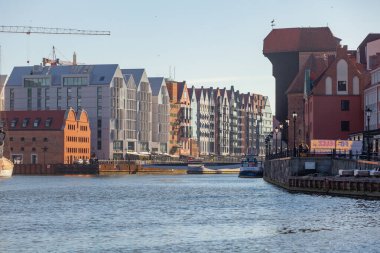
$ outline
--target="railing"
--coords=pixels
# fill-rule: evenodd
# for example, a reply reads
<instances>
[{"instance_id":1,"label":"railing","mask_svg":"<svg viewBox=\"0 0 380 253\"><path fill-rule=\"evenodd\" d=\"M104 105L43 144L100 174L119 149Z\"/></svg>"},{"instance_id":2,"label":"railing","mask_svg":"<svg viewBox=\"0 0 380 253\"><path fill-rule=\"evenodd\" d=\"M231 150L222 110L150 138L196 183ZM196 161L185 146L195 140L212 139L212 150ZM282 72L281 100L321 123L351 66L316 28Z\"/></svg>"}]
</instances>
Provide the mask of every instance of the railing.
<instances>
[{"instance_id":1,"label":"railing","mask_svg":"<svg viewBox=\"0 0 380 253\"><path fill-rule=\"evenodd\" d=\"M291 149L276 153L267 153L266 155L266 159L269 160L290 157L318 157L322 156L326 157L348 159L362 160L375 161L380 161L380 155L377 153L370 153L369 158L366 153L351 152L337 151L333 149L328 152L324 152L323 154L314 152L311 152L307 150L296 148L295 150Z\"/></svg>"}]
</instances>

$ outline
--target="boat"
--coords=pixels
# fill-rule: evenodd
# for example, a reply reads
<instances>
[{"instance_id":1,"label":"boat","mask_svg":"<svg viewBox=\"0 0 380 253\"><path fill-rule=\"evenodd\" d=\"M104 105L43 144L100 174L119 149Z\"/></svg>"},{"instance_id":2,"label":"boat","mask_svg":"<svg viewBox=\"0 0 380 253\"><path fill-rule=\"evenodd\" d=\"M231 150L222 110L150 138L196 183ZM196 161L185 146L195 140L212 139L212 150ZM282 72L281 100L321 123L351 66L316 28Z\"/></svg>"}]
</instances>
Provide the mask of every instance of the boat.
<instances>
[{"instance_id":1,"label":"boat","mask_svg":"<svg viewBox=\"0 0 380 253\"><path fill-rule=\"evenodd\" d=\"M5 133L1 128L0 131L0 178L8 178L12 177L14 165L13 162L3 156L4 145L5 137Z\"/></svg>"},{"instance_id":2,"label":"boat","mask_svg":"<svg viewBox=\"0 0 380 253\"><path fill-rule=\"evenodd\" d=\"M188 167L191 168L199 168L204 167L204 160L200 158L190 158L192 157L188 158L187 163Z\"/></svg>"},{"instance_id":3,"label":"boat","mask_svg":"<svg viewBox=\"0 0 380 253\"><path fill-rule=\"evenodd\" d=\"M245 157L241 160L241 165L239 173L239 177L244 178L262 178L263 176L263 169L262 162L257 160L256 157L250 155Z\"/></svg>"}]
</instances>

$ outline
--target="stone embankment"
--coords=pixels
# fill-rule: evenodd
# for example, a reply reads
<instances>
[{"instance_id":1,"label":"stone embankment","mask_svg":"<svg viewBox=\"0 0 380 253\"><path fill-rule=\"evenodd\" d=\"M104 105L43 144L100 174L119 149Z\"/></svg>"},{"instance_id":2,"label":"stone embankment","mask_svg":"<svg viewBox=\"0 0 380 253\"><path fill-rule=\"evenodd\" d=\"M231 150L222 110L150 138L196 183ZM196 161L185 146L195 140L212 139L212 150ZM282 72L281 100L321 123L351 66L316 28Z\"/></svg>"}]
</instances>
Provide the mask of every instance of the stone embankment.
<instances>
[{"instance_id":1,"label":"stone embankment","mask_svg":"<svg viewBox=\"0 0 380 253\"><path fill-rule=\"evenodd\" d=\"M303 192L323 194L338 195L354 197L364 197L380 199L380 178L370 177L356 177L352 176L346 177L339 176L339 170L372 170L380 167L379 162L374 162L358 160L336 159L332 159L329 157L298 157L294 158L284 158L265 161L264 180L293 192Z\"/></svg>"}]
</instances>

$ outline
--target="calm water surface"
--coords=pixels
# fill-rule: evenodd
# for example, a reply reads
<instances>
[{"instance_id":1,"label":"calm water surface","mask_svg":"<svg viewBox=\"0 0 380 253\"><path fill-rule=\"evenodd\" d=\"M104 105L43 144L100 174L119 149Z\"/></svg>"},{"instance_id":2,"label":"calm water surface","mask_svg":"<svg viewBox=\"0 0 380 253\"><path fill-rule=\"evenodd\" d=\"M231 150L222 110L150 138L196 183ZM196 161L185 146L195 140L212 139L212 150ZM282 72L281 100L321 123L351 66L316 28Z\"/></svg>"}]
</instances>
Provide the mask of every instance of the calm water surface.
<instances>
[{"instance_id":1,"label":"calm water surface","mask_svg":"<svg viewBox=\"0 0 380 253\"><path fill-rule=\"evenodd\" d=\"M84 177L17 176L7 180L0 180L0 252L380 252L380 201L373 201L336 197L299 194L290 194L265 182L261 179L240 179L235 175L191 175L161 176Z\"/></svg>"}]
</instances>

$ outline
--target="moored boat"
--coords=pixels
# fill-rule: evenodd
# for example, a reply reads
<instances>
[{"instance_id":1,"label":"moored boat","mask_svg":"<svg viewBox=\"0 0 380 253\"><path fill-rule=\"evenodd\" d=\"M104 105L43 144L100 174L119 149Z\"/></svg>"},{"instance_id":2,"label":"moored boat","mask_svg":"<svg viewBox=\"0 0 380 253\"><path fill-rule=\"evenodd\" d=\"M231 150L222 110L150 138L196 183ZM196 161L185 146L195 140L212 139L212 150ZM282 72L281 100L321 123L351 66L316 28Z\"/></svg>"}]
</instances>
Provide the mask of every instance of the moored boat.
<instances>
[{"instance_id":1,"label":"moored boat","mask_svg":"<svg viewBox=\"0 0 380 253\"><path fill-rule=\"evenodd\" d=\"M5 137L5 133L1 128L0 130L0 178L9 178L12 176L13 172L14 165L13 162L3 156L4 144Z\"/></svg>"},{"instance_id":2,"label":"moored boat","mask_svg":"<svg viewBox=\"0 0 380 253\"><path fill-rule=\"evenodd\" d=\"M8 159L4 157L3 157L1 158L0 159L0 178L10 178L12 176L13 172L14 164Z\"/></svg>"},{"instance_id":3,"label":"moored boat","mask_svg":"<svg viewBox=\"0 0 380 253\"><path fill-rule=\"evenodd\" d=\"M259 178L263 177L263 171L262 162L257 160L254 156L246 156L246 157L242 159L241 164L239 175L239 177L246 178Z\"/></svg>"}]
</instances>

